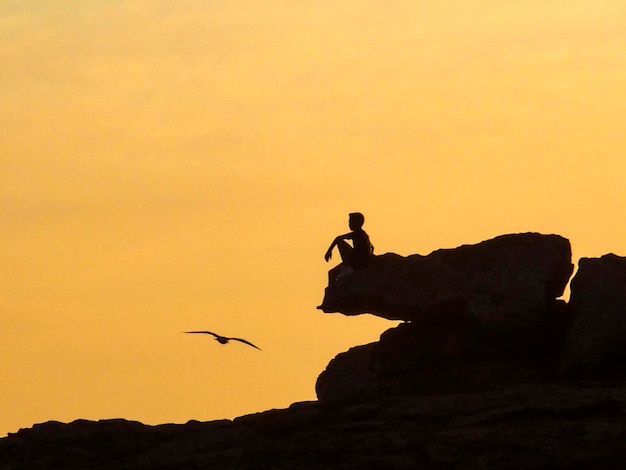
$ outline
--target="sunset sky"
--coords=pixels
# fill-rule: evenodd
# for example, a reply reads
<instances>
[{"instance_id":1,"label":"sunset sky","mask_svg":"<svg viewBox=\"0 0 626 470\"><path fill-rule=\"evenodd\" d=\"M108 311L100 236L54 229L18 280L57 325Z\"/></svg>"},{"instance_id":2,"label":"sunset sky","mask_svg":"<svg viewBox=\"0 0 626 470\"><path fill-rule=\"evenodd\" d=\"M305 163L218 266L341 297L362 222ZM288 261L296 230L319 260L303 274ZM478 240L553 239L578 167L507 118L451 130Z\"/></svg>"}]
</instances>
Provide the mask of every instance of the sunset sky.
<instances>
[{"instance_id":1,"label":"sunset sky","mask_svg":"<svg viewBox=\"0 0 626 470\"><path fill-rule=\"evenodd\" d=\"M49 420L124 418L151 424L229 418L315 398L315 379L337 353L374 340L394 323L367 315L351 318L319 312L328 270L338 262L338 253L328 265L322 257L333 237L347 231L348 212L361 211L377 253L421 254L517 232L557 233L571 240L574 261L611 252L626 256L626 3L622 0L400 0L396 1L206 0L2 0L0 12L0 436ZM182 334L198 328L249 339L264 351L238 344L220 345L209 337Z\"/></svg>"}]
</instances>

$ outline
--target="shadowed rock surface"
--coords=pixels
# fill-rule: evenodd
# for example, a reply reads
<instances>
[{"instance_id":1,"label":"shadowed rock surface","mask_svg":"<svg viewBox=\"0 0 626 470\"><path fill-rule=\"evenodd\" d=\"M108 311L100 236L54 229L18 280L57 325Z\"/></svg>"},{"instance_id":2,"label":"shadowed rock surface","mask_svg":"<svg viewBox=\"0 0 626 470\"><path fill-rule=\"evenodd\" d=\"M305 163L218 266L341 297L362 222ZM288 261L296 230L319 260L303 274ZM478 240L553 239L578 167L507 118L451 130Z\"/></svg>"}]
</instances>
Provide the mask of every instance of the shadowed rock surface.
<instances>
[{"instance_id":1,"label":"shadowed rock surface","mask_svg":"<svg viewBox=\"0 0 626 470\"><path fill-rule=\"evenodd\" d=\"M324 404L337 405L356 402L382 396L409 395L430 395L434 394L483 391L515 385L544 382L557 377L557 364L566 324L566 306L564 301L554 301L552 309L546 313L543 323L511 334L496 336L487 333L478 325L457 313L442 313L409 323L403 323L382 333L380 341L352 348L336 356L318 378L316 387L317 399Z\"/></svg>"}]
</instances>

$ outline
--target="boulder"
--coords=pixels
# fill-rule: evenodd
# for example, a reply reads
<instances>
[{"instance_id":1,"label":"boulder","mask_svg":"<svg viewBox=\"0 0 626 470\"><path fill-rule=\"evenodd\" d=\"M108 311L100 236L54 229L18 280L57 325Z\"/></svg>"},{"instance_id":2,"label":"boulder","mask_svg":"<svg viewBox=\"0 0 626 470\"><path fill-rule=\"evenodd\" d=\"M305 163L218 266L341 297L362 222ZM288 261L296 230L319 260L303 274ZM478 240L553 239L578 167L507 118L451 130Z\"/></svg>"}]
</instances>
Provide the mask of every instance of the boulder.
<instances>
[{"instance_id":1,"label":"boulder","mask_svg":"<svg viewBox=\"0 0 626 470\"><path fill-rule=\"evenodd\" d=\"M566 377L585 376L613 376L626 377L626 370L623 365L626 360L626 258L610 254L597 258L580 258L579 268L571 283L571 294L569 304L570 325L566 334L560 365L561 374Z\"/></svg>"},{"instance_id":2,"label":"boulder","mask_svg":"<svg viewBox=\"0 0 626 470\"><path fill-rule=\"evenodd\" d=\"M451 249L440 249L426 256L412 255L405 257L392 253L374 256L367 268L339 280L326 288L321 310L327 313L339 312L349 316L368 313L392 320L416 321L422 317L453 312L475 323L493 335L511 334L520 330L535 327L552 307L554 300L562 295L573 270L570 242L561 236L532 233L503 235L474 245L466 245Z\"/></svg>"},{"instance_id":3,"label":"boulder","mask_svg":"<svg viewBox=\"0 0 626 470\"><path fill-rule=\"evenodd\" d=\"M315 389L319 401L328 404L336 405L355 402L360 402L378 395L377 377L371 367L371 357L375 342L351 348L345 352L339 354L331 360L326 369L321 373L316 382Z\"/></svg>"}]
</instances>

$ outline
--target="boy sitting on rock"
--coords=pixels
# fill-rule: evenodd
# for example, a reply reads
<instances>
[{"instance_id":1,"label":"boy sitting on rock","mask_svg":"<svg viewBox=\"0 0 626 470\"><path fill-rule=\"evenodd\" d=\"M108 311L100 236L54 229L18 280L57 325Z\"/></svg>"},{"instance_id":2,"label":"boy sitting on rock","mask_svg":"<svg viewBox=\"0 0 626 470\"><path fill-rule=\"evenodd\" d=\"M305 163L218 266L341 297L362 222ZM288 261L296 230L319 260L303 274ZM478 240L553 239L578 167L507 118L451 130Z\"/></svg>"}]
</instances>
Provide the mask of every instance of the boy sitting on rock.
<instances>
[{"instance_id":1,"label":"boy sitting on rock","mask_svg":"<svg viewBox=\"0 0 626 470\"><path fill-rule=\"evenodd\" d=\"M325 255L325 259L327 262L331 259L333 247L337 246L343 262L329 271L329 285L341 278L349 275L353 273L355 269L365 269L374 250L368 235L362 228L364 221L364 216L360 213L356 212L349 214L349 227L351 232L336 237L331 244ZM345 241L352 240L352 246Z\"/></svg>"}]
</instances>

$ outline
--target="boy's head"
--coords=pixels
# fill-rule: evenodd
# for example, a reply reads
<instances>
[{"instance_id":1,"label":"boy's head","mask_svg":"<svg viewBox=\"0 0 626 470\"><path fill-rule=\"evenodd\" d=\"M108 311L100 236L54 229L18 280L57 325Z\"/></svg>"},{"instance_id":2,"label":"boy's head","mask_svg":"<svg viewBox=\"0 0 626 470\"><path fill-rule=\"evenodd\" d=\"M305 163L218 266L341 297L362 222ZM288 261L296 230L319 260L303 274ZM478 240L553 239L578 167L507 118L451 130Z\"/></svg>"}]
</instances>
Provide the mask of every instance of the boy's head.
<instances>
[{"instance_id":1,"label":"boy's head","mask_svg":"<svg viewBox=\"0 0 626 470\"><path fill-rule=\"evenodd\" d=\"M349 226L352 230L356 229L360 229L364 223L364 218L363 214L358 212L354 212L349 214Z\"/></svg>"}]
</instances>

